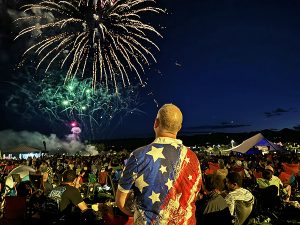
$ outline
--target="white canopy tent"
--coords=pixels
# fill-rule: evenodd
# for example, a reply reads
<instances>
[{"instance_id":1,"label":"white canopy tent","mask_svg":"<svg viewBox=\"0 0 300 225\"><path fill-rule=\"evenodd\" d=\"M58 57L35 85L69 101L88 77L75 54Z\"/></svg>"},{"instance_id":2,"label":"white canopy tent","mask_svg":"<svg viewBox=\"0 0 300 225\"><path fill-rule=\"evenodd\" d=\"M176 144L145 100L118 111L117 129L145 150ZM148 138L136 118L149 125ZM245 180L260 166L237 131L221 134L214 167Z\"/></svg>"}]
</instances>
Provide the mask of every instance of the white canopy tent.
<instances>
[{"instance_id":1,"label":"white canopy tent","mask_svg":"<svg viewBox=\"0 0 300 225\"><path fill-rule=\"evenodd\" d=\"M19 174L20 176L21 181L24 181L29 180L29 176L30 172L36 172L34 168L24 165L20 165L12 170L8 175L5 182L5 185L9 187L9 188L13 188L14 183L13 178L13 174Z\"/></svg>"},{"instance_id":2,"label":"white canopy tent","mask_svg":"<svg viewBox=\"0 0 300 225\"><path fill-rule=\"evenodd\" d=\"M228 152L231 151L236 152L245 153L251 149L255 147L258 149L261 149L266 146L269 151L281 151L283 150L281 146L277 145L272 142L268 140L260 133L257 134L244 141L239 145L227 150L224 151Z\"/></svg>"},{"instance_id":3,"label":"white canopy tent","mask_svg":"<svg viewBox=\"0 0 300 225\"><path fill-rule=\"evenodd\" d=\"M14 156L16 156L22 159L26 159L30 156L31 157L40 157L42 152L42 150L38 148L33 147L25 145L19 145L19 146L5 150L2 151L3 155L3 158L11 158Z\"/></svg>"}]
</instances>

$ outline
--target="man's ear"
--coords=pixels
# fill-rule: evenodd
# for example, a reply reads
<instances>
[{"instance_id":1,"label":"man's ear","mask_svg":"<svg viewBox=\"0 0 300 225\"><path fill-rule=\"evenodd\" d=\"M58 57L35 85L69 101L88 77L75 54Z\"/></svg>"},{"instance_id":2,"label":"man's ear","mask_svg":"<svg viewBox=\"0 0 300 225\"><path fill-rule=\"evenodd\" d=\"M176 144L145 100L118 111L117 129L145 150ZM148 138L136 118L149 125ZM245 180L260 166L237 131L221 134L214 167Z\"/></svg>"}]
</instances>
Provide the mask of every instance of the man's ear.
<instances>
[{"instance_id":1,"label":"man's ear","mask_svg":"<svg viewBox=\"0 0 300 225\"><path fill-rule=\"evenodd\" d=\"M179 133L180 129L181 131L182 125L181 123L178 131Z\"/></svg>"},{"instance_id":2,"label":"man's ear","mask_svg":"<svg viewBox=\"0 0 300 225\"><path fill-rule=\"evenodd\" d=\"M157 117L154 122L154 128L157 128L159 125L159 119Z\"/></svg>"}]
</instances>

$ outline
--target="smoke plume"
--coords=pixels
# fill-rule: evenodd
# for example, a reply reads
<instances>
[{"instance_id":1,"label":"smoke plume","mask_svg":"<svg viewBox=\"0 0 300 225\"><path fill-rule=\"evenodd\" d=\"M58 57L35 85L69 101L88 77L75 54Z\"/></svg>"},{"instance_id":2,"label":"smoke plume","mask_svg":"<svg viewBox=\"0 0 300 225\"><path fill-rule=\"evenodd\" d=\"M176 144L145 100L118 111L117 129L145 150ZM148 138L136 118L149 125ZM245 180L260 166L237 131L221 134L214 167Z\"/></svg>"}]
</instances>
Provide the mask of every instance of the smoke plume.
<instances>
[{"instance_id":1,"label":"smoke plume","mask_svg":"<svg viewBox=\"0 0 300 225\"><path fill-rule=\"evenodd\" d=\"M13 148L21 145L25 145L43 150L44 148L43 142L47 143L46 144L47 151L51 151L64 150L71 153L75 153L79 151L87 151L94 155L95 153L94 149L90 146L87 146L78 140L62 140L57 137L56 134L50 134L50 136L44 135L38 132L20 131L19 132L11 130L2 130L0 133L0 150L5 150Z\"/></svg>"}]
</instances>

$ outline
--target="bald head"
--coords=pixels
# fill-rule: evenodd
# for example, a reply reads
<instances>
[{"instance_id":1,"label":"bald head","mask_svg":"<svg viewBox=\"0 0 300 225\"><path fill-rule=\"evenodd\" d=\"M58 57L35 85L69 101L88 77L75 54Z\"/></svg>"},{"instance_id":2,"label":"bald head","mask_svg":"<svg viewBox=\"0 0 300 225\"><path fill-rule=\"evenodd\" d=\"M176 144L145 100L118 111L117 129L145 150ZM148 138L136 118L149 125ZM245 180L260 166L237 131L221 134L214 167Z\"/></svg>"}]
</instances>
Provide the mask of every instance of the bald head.
<instances>
[{"instance_id":1,"label":"bald head","mask_svg":"<svg viewBox=\"0 0 300 225\"><path fill-rule=\"evenodd\" d=\"M179 130L181 129L182 125L183 118L181 110L176 106L172 104L165 104L159 109L156 120L158 121L158 128L160 132L164 132L174 134L176 135Z\"/></svg>"}]
</instances>

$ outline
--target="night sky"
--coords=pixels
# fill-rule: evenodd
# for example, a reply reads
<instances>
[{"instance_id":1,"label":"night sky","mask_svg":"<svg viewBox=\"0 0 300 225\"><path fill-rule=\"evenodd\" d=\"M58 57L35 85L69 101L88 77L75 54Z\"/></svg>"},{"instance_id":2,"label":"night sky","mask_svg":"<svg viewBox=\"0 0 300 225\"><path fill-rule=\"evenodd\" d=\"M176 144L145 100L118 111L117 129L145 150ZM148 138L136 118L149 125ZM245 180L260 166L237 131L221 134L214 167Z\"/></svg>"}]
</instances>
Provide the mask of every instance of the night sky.
<instances>
[{"instance_id":1,"label":"night sky","mask_svg":"<svg viewBox=\"0 0 300 225\"><path fill-rule=\"evenodd\" d=\"M138 108L141 112L132 114L121 119L113 120L109 128L94 138L99 139L141 137L153 137L153 122L159 107L165 103L174 103L182 109L184 116L184 122L181 134L221 132L230 132L259 131L265 129L272 129L277 130L285 128L296 129L300 127L300 88L300 2L296 0L207 0L160 0L157 5L167 9L167 14L153 16L152 25L166 28L159 31L164 35L163 39L155 38L161 51L155 53L158 62L145 71L144 77L148 84L145 88L139 90L141 98ZM50 124L47 118L33 118L29 120L25 119L19 114L15 114L5 107L5 102L13 90L4 82L12 80L13 70L21 53L18 49L18 43L12 41L15 30L7 13L7 6L2 1L1 8L1 14L0 31L1 111L0 131L6 129L35 131L48 135L52 133L62 136L69 132L69 128L57 129L57 125ZM8 7L13 8L12 3Z\"/></svg>"}]
</instances>

